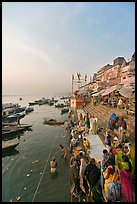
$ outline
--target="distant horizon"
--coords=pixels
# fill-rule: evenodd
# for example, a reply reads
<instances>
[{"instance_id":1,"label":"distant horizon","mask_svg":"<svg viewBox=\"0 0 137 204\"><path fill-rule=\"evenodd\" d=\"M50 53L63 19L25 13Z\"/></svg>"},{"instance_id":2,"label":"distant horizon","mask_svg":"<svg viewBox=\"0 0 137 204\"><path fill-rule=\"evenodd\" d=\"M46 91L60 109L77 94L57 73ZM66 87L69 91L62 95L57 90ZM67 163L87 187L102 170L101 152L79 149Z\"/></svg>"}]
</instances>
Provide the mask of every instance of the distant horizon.
<instances>
[{"instance_id":1,"label":"distant horizon","mask_svg":"<svg viewBox=\"0 0 137 204\"><path fill-rule=\"evenodd\" d=\"M44 96L44 94L2 94L2 97L6 97L6 96L42 96L43 95ZM60 93L61 94L57 93L57 94L53 94L54 96L67 96L71 94L71 92L66 92L66 93ZM46 95L46 94L45 94ZM52 95L52 94L51 95Z\"/></svg>"}]
</instances>

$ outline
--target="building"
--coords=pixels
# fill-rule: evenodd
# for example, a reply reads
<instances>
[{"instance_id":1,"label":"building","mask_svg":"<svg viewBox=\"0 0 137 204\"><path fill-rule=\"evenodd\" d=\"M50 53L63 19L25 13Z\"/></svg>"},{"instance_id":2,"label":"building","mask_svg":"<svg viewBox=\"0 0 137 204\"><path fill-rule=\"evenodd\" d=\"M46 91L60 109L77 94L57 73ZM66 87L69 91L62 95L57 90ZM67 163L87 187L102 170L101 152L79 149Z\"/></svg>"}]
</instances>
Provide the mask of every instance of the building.
<instances>
[{"instance_id":1,"label":"building","mask_svg":"<svg viewBox=\"0 0 137 204\"><path fill-rule=\"evenodd\" d=\"M94 73L93 77L93 81L96 81L97 79L97 73Z\"/></svg>"},{"instance_id":2,"label":"building","mask_svg":"<svg viewBox=\"0 0 137 204\"><path fill-rule=\"evenodd\" d=\"M108 64L100 68L98 72L93 74L93 81L91 82L78 87L77 94L75 95L77 98L80 97L86 97L90 96L90 94L94 92L98 92L110 86L113 86L118 84L124 81L124 80L128 80L131 77L135 76L135 51L134 54L133 54L130 62L125 62L127 61L123 58L125 57L118 57L113 61L113 65Z\"/></svg>"},{"instance_id":3,"label":"building","mask_svg":"<svg viewBox=\"0 0 137 204\"><path fill-rule=\"evenodd\" d=\"M70 103L70 107L73 108L80 108L84 107L84 98L71 98Z\"/></svg>"},{"instance_id":4,"label":"building","mask_svg":"<svg viewBox=\"0 0 137 204\"><path fill-rule=\"evenodd\" d=\"M134 55L132 55L131 61L125 64L125 63L122 64L120 73L121 81L122 83L125 79L126 80L131 77L134 77L135 75L135 56L134 58L135 54L134 52Z\"/></svg>"},{"instance_id":5,"label":"building","mask_svg":"<svg viewBox=\"0 0 137 204\"><path fill-rule=\"evenodd\" d=\"M113 64L114 66L118 65L122 65L123 61L125 61L124 57L116 57L118 58L114 59Z\"/></svg>"},{"instance_id":6,"label":"building","mask_svg":"<svg viewBox=\"0 0 137 204\"><path fill-rule=\"evenodd\" d=\"M121 82L121 66L123 66L121 65L126 66L126 64L127 64L125 59L123 58L125 57L119 57L115 59L114 58L113 65L108 66L106 70L105 68L104 75L104 82L106 86L113 86Z\"/></svg>"},{"instance_id":7,"label":"building","mask_svg":"<svg viewBox=\"0 0 137 204\"><path fill-rule=\"evenodd\" d=\"M107 83L108 86L112 86L119 83L120 81L120 67L122 66L118 65L114 65L116 66L113 66L109 69L105 71L105 79Z\"/></svg>"},{"instance_id":8,"label":"building","mask_svg":"<svg viewBox=\"0 0 137 204\"><path fill-rule=\"evenodd\" d=\"M113 65L108 64L99 69L99 71L98 71L96 76L96 80L99 80L103 82L107 82L106 81L105 73L107 69L108 71Z\"/></svg>"}]
</instances>

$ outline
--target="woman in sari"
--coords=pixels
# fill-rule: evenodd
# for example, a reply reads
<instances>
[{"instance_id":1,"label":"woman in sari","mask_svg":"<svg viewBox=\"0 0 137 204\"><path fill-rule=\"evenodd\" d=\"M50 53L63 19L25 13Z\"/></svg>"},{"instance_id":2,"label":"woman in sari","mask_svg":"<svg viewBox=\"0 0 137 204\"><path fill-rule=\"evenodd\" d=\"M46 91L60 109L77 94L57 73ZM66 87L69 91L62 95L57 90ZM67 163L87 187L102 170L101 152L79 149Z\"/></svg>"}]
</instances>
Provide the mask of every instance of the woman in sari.
<instances>
[{"instance_id":1,"label":"woman in sari","mask_svg":"<svg viewBox=\"0 0 137 204\"><path fill-rule=\"evenodd\" d=\"M90 120L89 119L88 112L85 118L85 132L89 134L90 124Z\"/></svg>"},{"instance_id":2,"label":"woman in sari","mask_svg":"<svg viewBox=\"0 0 137 204\"><path fill-rule=\"evenodd\" d=\"M132 143L129 150L126 154L128 157L131 163L132 169L132 176L134 176L135 172L135 145L136 144Z\"/></svg>"},{"instance_id":3,"label":"woman in sari","mask_svg":"<svg viewBox=\"0 0 137 204\"><path fill-rule=\"evenodd\" d=\"M123 168L120 171L120 176L121 192L121 201L124 202L134 202L133 189L132 182L132 178L131 174L132 168L131 164L127 156L125 155L122 156L122 161L121 163Z\"/></svg>"},{"instance_id":4,"label":"woman in sari","mask_svg":"<svg viewBox=\"0 0 137 204\"><path fill-rule=\"evenodd\" d=\"M115 165L120 169L122 169L122 164L121 166L123 152L122 150L122 146L120 143L116 148L115 161Z\"/></svg>"},{"instance_id":5,"label":"woman in sari","mask_svg":"<svg viewBox=\"0 0 137 204\"><path fill-rule=\"evenodd\" d=\"M98 126L97 122L97 118L94 118L94 122L92 124L92 134L95 135L97 134Z\"/></svg>"},{"instance_id":6,"label":"woman in sari","mask_svg":"<svg viewBox=\"0 0 137 204\"><path fill-rule=\"evenodd\" d=\"M118 167L114 165L110 165L103 174L105 179L104 188L105 194L107 201L115 201L119 200L120 196L120 186L118 182L119 178L118 169Z\"/></svg>"},{"instance_id":7,"label":"woman in sari","mask_svg":"<svg viewBox=\"0 0 137 204\"><path fill-rule=\"evenodd\" d=\"M83 140L83 144L85 148L85 150L90 149L90 143L88 139L84 137Z\"/></svg>"}]
</instances>

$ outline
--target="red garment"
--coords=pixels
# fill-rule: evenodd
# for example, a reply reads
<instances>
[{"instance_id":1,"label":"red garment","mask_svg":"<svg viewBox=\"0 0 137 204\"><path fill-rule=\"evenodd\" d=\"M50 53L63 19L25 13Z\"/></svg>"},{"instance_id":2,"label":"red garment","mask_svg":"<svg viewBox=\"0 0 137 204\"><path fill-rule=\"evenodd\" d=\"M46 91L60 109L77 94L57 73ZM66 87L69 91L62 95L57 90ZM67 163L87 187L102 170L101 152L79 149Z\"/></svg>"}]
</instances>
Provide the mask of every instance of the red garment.
<instances>
[{"instance_id":1,"label":"red garment","mask_svg":"<svg viewBox=\"0 0 137 204\"><path fill-rule=\"evenodd\" d=\"M112 150L112 154L115 154L113 155L117 154L116 150Z\"/></svg>"},{"instance_id":2,"label":"red garment","mask_svg":"<svg viewBox=\"0 0 137 204\"><path fill-rule=\"evenodd\" d=\"M121 170L120 171L120 182L122 190L121 191L121 198L123 202L134 202L133 190L132 181L131 173L130 172L123 169Z\"/></svg>"},{"instance_id":3,"label":"red garment","mask_svg":"<svg viewBox=\"0 0 137 204\"><path fill-rule=\"evenodd\" d=\"M118 127L123 127L123 129L126 129L126 121L124 120L119 120L118 123Z\"/></svg>"}]
</instances>

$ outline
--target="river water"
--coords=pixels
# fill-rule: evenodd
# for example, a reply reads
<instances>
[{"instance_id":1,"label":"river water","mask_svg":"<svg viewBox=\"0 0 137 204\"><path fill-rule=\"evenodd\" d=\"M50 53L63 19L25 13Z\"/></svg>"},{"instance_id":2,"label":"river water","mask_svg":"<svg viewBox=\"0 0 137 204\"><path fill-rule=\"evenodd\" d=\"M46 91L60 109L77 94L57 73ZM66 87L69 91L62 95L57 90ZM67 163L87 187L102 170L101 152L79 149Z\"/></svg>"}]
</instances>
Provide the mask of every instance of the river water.
<instances>
[{"instance_id":1,"label":"river water","mask_svg":"<svg viewBox=\"0 0 137 204\"><path fill-rule=\"evenodd\" d=\"M15 151L9 152L2 155L2 201L7 203L11 198L13 202L32 202L30 201L39 202L69 202L70 200L69 170L69 159L70 155L68 154L66 161L61 157L60 152L60 144L64 145L64 147L68 147L69 143L69 135L63 127L58 127L46 125L43 124L43 118L46 117L54 118L62 120L67 120L67 114L61 115L60 109L47 105L34 105L34 111L26 115L21 121L22 124L32 124L32 131L27 131L17 137L11 139L14 141L18 141L19 145ZM28 102L36 100L42 97L30 96L22 96L22 101L18 100L21 96L3 96L2 99L2 103L12 102L13 103L18 103L22 106L27 106ZM55 157L58 163L57 172L53 177L50 173L50 161L53 156ZM18 201L15 199L20 195L20 200ZM38 160L38 163L34 163L32 162Z\"/></svg>"}]
</instances>

